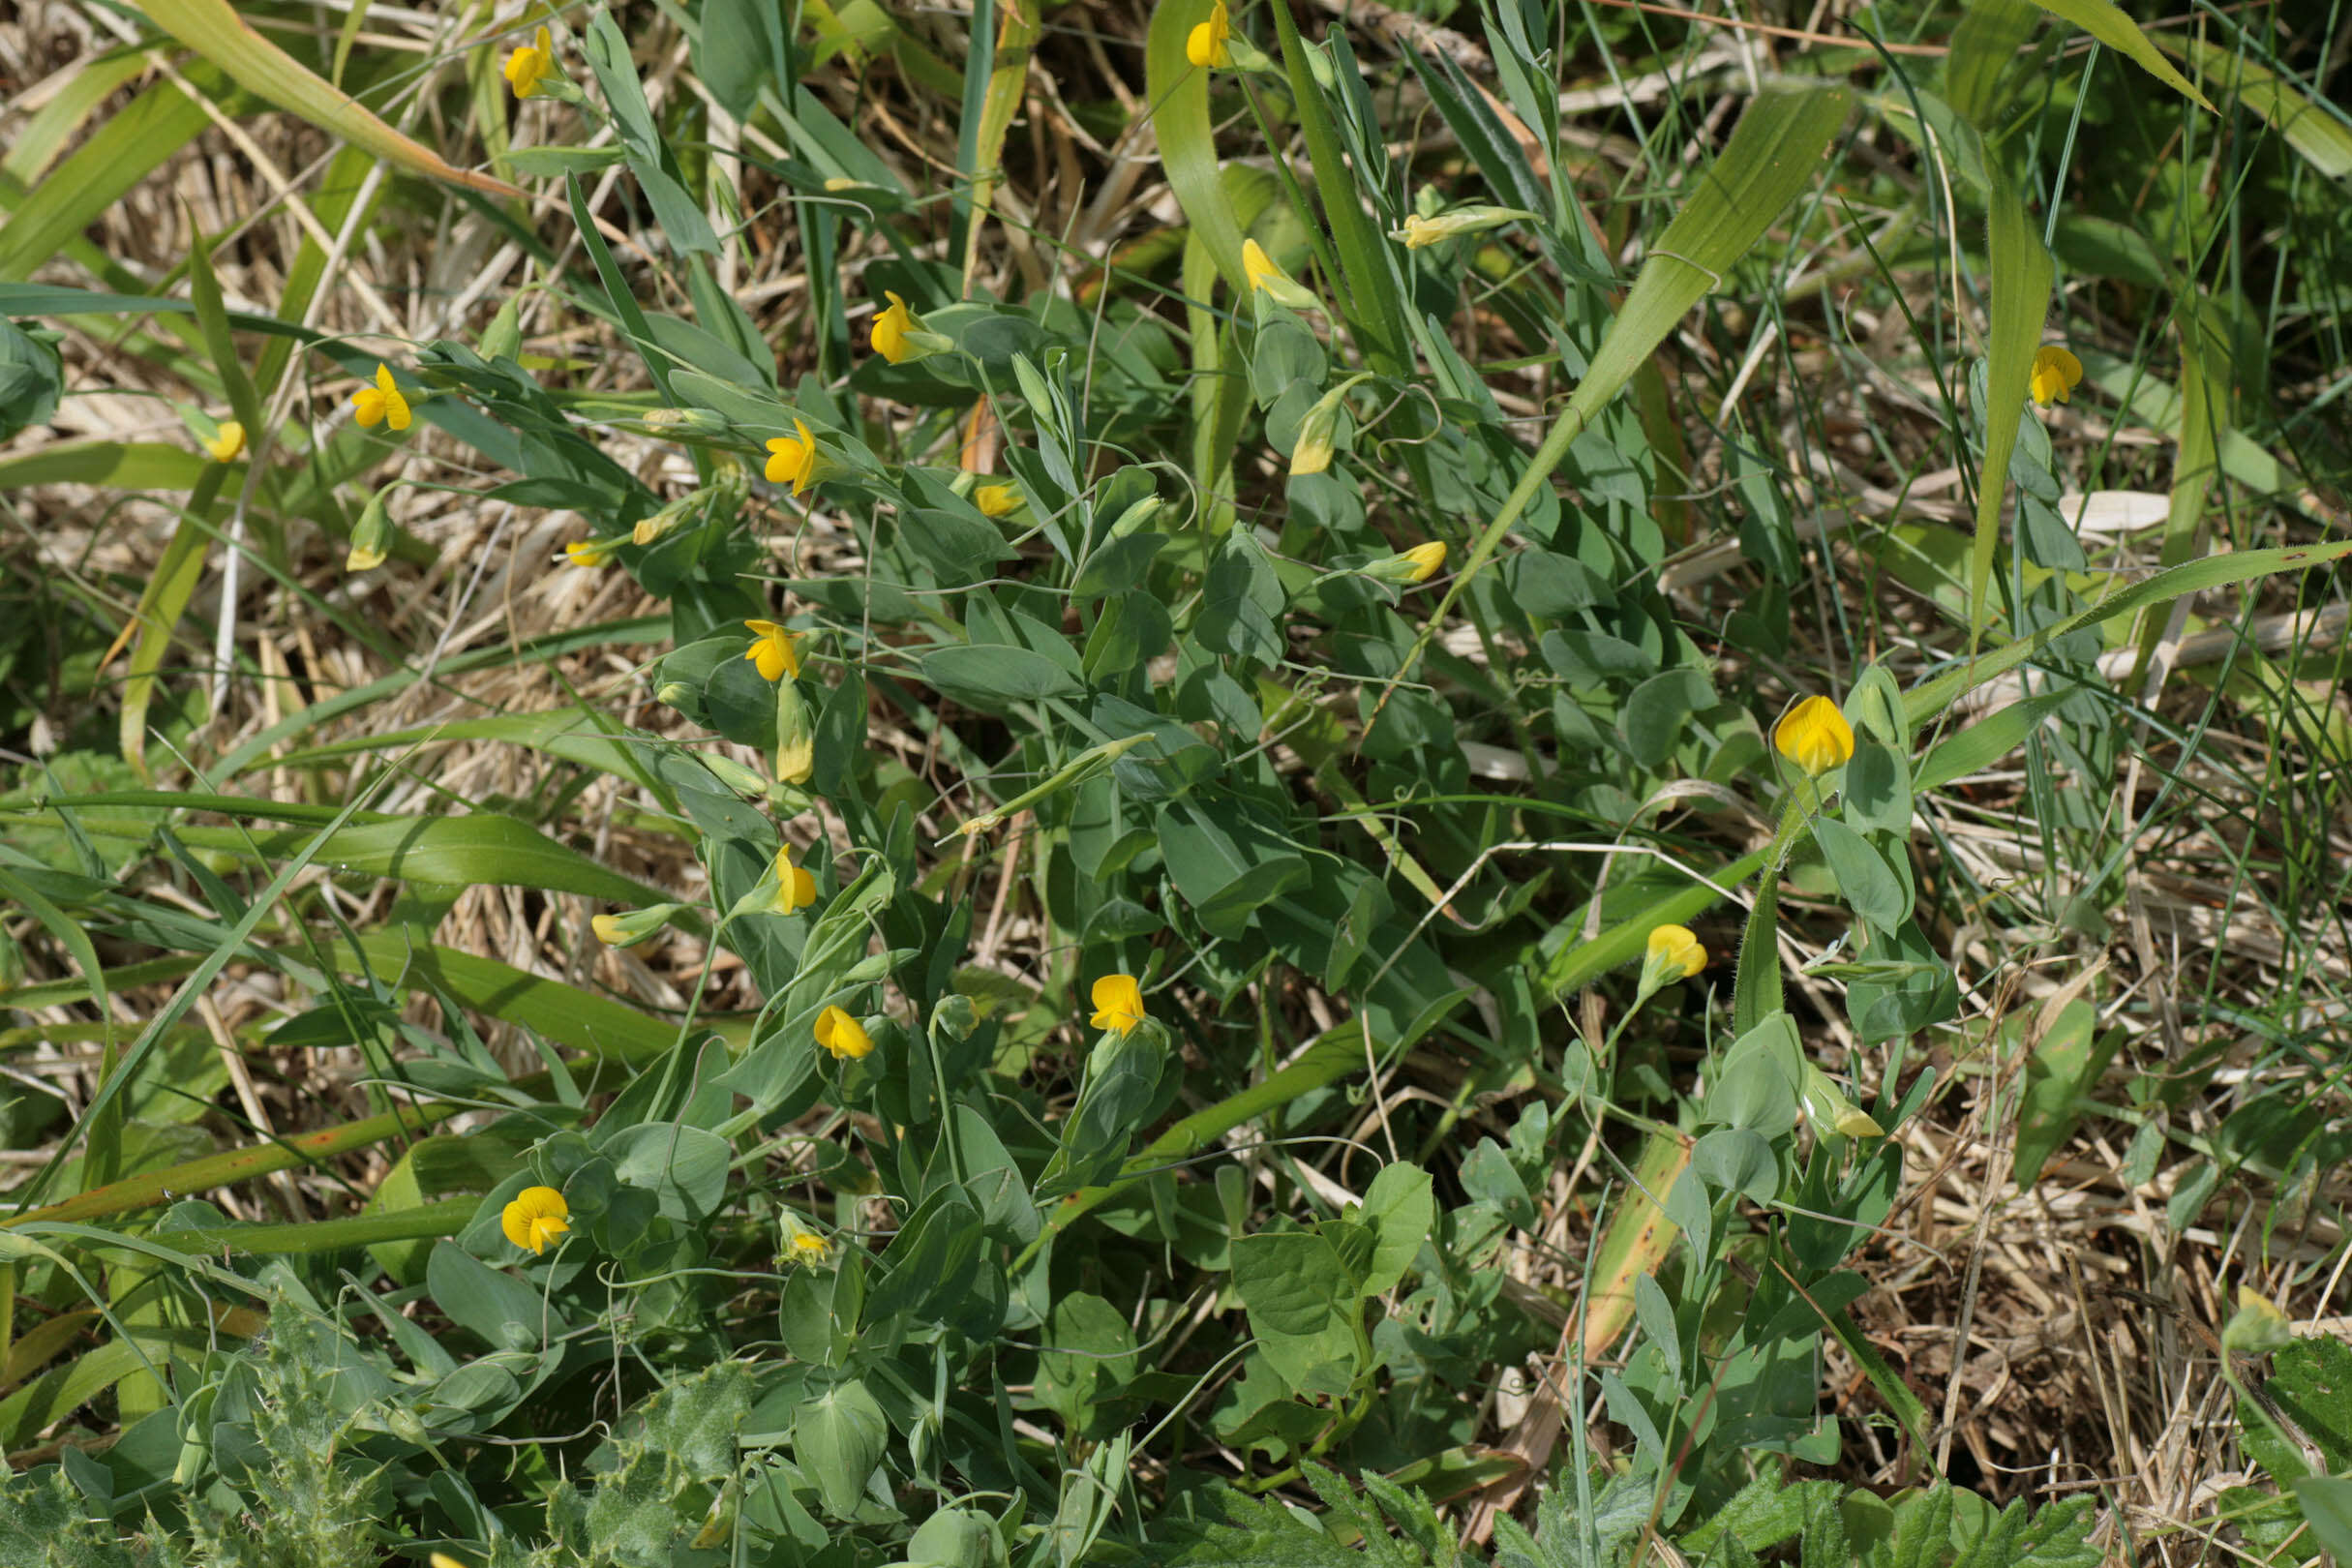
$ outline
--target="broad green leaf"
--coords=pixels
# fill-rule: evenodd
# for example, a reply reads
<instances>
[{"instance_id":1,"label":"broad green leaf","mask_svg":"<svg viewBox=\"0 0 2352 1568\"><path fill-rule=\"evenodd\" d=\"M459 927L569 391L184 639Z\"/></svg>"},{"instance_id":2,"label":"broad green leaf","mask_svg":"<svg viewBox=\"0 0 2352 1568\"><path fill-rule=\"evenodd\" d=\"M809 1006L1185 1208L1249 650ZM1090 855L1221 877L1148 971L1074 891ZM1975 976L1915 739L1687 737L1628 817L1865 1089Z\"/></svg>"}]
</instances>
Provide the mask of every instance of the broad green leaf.
<instances>
[{"instance_id":1,"label":"broad green leaf","mask_svg":"<svg viewBox=\"0 0 2352 1568\"><path fill-rule=\"evenodd\" d=\"M814 1482L829 1513L846 1518L857 1510L868 1482L886 1451L889 1426L881 1405L860 1380L851 1378L801 1403L793 1423L794 1453L803 1472Z\"/></svg>"},{"instance_id":2,"label":"broad green leaf","mask_svg":"<svg viewBox=\"0 0 2352 1568\"><path fill-rule=\"evenodd\" d=\"M1432 1177L1426 1171L1405 1161L1386 1164L1366 1191L1361 1214L1365 1221L1375 1227L1376 1243L1372 1261L1360 1287L1366 1296L1383 1294L1401 1282L1421 1248L1431 1237L1435 1216Z\"/></svg>"}]
</instances>

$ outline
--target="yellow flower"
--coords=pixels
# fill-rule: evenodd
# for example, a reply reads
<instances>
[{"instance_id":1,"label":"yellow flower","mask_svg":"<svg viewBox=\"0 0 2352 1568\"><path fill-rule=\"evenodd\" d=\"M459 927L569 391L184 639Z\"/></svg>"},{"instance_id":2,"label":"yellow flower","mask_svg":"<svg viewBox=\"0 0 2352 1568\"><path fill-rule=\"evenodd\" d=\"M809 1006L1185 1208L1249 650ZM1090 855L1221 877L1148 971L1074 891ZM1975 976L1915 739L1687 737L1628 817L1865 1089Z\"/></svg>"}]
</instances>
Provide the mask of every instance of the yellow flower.
<instances>
[{"instance_id":1,"label":"yellow flower","mask_svg":"<svg viewBox=\"0 0 2352 1568\"><path fill-rule=\"evenodd\" d=\"M206 450L216 462L226 464L235 461L245 450L245 432L241 422L230 420L220 423L216 437L203 443Z\"/></svg>"},{"instance_id":2,"label":"yellow flower","mask_svg":"<svg viewBox=\"0 0 2352 1568\"><path fill-rule=\"evenodd\" d=\"M1002 518L1010 514L1019 506L1022 498L1015 486L1010 483L995 483L979 487L973 497L976 505L982 514L992 519Z\"/></svg>"},{"instance_id":3,"label":"yellow flower","mask_svg":"<svg viewBox=\"0 0 2352 1568\"><path fill-rule=\"evenodd\" d=\"M460 1559L445 1553L435 1552L429 1554L428 1563L430 1568L467 1568Z\"/></svg>"},{"instance_id":4,"label":"yellow flower","mask_svg":"<svg viewBox=\"0 0 2352 1568\"><path fill-rule=\"evenodd\" d=\"M765 477L771 483L790 482L795 497L801 495L816 476L817 444L807 425L796 416L797 437L783 437L769 438L766 443L769 454L765 467Z\"/></svg>"},{"instance_id":5,"label":"yellow flower","mask_svg":"<svg viewBox=\"0 0 2352 1568\"><path fill-rule=\"evenodd\" d=\"M890 302L889 307L875 317L870 333L871 347L892 365L899 364L914 356L905 341L907 334L918 329L914 317L901 296L886 289L885 296Z\"/></svg>"},{"instance_id":6,"label":"yellow flower","mask_svg":"<svg viewBox=\"0 0 2352 1568\"><path fill-rule=\"evenodd\" d=\"M776 622L763 619L748 619L743 622L757 636L743 657L754 662L762 678L772 682L787 676L798 678L802 664L796 648L797 635Z\"/></svg>"},{"instance_id":7,"label":"yellow flower","mask_svg":"<svg viewBox=\"0 0 2352 1568\"><path fill-rule=\"evenodd\" d=\"M1115 1030L1124 1037L1144 1021L1146 1015L1140 988L1135 977L1121 973L1103 976L1095 982L1090 993L1096 1011L1091 1020L1093 1027Z\"/></svg>"},{"instance_id":8,"label":"yellow flower","mask_svg":"<svg viewBox=\"0 0 2352 1568\"><path fill-rule=\"evenodd\" d=\"M1656 983L1662 984L1695 976L1704 970L1707 961L1707 952L1688 928L1677 924L1663 924L1651 929L1647 939L1647 967L1657 978Z\"/></svg>"},{"instance_id":9,"label":"yellow flower","mask_svg":"<svg viewBox=\"0 0 2352 1568\"><path fill-rule=\"evenodd\" d=\"M1854 755L1854 739L1853 729L1835 704L1819 695L1805 699L1782 719L1773 735L1775 748L1807 773L1816 777L1847 762Z\"/></svg>"},{"instance_id":10,"label":"yellow flower","mask_svg":"<svg viewBox=\"0 0 2352 1568\"><path fill-rule=\"evenodd\" d=\"M594 539L566 543L565 554L572 565L586 569L601 569L612 562L617 546L614 542Z\"/></svg>"},{"instance_id":11,"label":"yellow flower","mask_svg":"<svg viewBox=\"0 0 2352 1568\"><path fill-rule=\"evenodd\" d=\"M777 885L770 912L787 916L814 902L816 891L814 878L808 870L792 864L793 849L788 845L779 850L775 858L773 869Z\"/></svg>"},{"instance_id":12,"label":"yellow flower","mask_svg":"<svg viewBox=\"0 0 2352 1568\"><path fill-rule=\"evenodd\" d=\"M1407 249L1419 249L1434 244L1447 237L1447 230L1429 219L1416 214L1405 217L1401 232Z\"/></svg>"},{"instance_id":13,"label":"yellow flower","mask_svg":"<svg viewBox=\"0 0 2352 1568\"><path fill-rule=\"evenodd\" d=\"M387 365L379 361L374 387L364 387L352 395L355 418L362 427L372 428L380 423L385 424L394 432L404 432L411 423L409 405L399 389Z\"/></svg>"},{"instance_id":14,"label":"yellow flower","mask_svg":"<svg viewBox=\"0 0 2352 1568\"><path fill-rule=\"evenodd\" d=\"M1245 241L1242 256L1246 280L1253 292L1263 292L1278 303L1293 309L1320 308L1313 294L1285 272L1253 238Z\"/></svg>"},{"instance_id":15,"label":"yellow flower","mask_svg":"<svg viewBox=\"0 0 2352 1568\"><path fill-rule=\"evenodd\" d=\"M2081 381L2084 373L2080 359L2066 348L2054 346L2044 346L2038 349L2033 366L2030 382L2031 395L2037 404L2045 406L2053 402L2068 402L2071 389Z\"/></svg>"},{"instance_id":16,"label":"yellow flower","mask_svg":"<svg viewBox=\"0 0 2352 1568\"><path fill-rule=\"evenodd\" d=\"M518 98L529 98L536 94L542 81L555 73L551 34L546 25L536 29L534 44L519 46L510 53L504 65L504 75Z\"/></svg>"},{"instance_id":17,"label":"yellow flower","mask_svg":"<svg viewBox=\"0 0 2352 1568\"><path fill-rule=\"evenodd\" d=\"M1216 0L1207 20L1193 27L1189 33L1186 48L1187 57L1194 67L1205 69L1229 67L1232 61L1227 43L1231 36L1228 9L1222 0Z\"/></svg>"},{"instance_id":18,"label":"yellow flower","mask_svg":"<svg viewBox=\"0 0 2352 1568\"><path fill-rule=\"evenodd\" d=\"M788 1250L785 1261L814 1264L826 1260L832 1251L832 1243L821 1234L804 1226L796 1219L789 1217L785 1221Z\"/></svg>"},{"instance_id":19,"label":"yellow flower","mask_svg":"<svg viewBox=\"0 0 2352 1568\"><path fill-rule=\"evenodd\" d=\"M1441 570L1448 554L1448 547L1443 541L1431 541L1402 553L1403 558L1414 564L1409 580L1415 583L1426 582Z\"/></svg>"},{"instance_id":20,"label":"yellow flower","mask_svg":"<svg viewBox=\"0 0 2352 1568\"><path fill-rule=\"evenodd\" d=\"M595 916L591 921L592 931L599 942L609 946L627 946L628 934L618 916L607 913Z\"/></svg>"},{"instance_id":21,"label":"yellow flower","mask_svg":"<svg viewBox=\"0 0 2352 1568\"><path fill-rule=\"evenodd\" d=\"M874 1043L859 1022L837 1006L826 1008L814 1024L813 1034L817 1043L838 1060L855 1060L869 1055Z\"/></svg>"},{"instance_id":22,"label":"yellow flower","mask_svg":"<svg viewBox=\"0 0 2352 1568\"><path fill-rule=\"evenodd\" d=\"M535 1186L524 1191L503 1209L500 1227L511 1244L542 1254L548 1243L558 1239L568 1232L568 1206L560 1191L551 1187Z\"/></svg>"}]
</instances>

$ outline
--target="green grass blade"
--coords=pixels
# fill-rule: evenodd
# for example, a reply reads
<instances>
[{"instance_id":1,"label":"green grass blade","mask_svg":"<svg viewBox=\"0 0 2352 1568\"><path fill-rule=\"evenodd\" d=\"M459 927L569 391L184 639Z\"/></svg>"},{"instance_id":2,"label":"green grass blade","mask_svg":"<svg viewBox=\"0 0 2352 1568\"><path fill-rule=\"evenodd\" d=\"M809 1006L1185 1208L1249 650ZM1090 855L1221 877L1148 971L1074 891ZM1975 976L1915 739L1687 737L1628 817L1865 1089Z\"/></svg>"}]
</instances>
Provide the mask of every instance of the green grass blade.
<instances>
[{"instance_id":1,"label":"green grass blade","mask_svg":"<svg viewBox=\"0 0 2352 1568\"><path fill-rule=\"evenodd\" d=\"M2006 496L2007 476L2028 402L2031 376L2045 318L2055 269L2013 183L1996 167L1988 206L1988 238L1991 294L1983 463L1979 476L1968 588L1972 648L1991 618L1990 591L1992 568Z\"/></svg>"}]
</instances>

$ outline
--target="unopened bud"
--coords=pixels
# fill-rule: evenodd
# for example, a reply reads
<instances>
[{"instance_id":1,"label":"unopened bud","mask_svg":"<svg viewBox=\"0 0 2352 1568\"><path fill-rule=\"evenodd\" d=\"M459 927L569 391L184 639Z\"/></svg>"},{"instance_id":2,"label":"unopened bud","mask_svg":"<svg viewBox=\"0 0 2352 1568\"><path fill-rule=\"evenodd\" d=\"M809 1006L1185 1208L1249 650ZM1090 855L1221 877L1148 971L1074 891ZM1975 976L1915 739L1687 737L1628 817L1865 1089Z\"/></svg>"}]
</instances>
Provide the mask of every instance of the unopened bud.
<instances>
[{"instance_id":1,"label":"unopened bud","mask_svg":"<svg viewBox=\"0 0 2352 1568\"><path fill-rule=\"evenodd\" d=\"M1311 407L1300 423L1298 435L1290 455L1289 473L1293 476L1327 471L1334 458L1340 419L1347 391L1365 377L1350 377L1329 391Z\"/></svg>"},{"instance_id":2,"label":"unopened bud","mask_svg":"<svg viewBox=\"0 0 2352 1568\"><path fill-rule=\"evenodd\" d=\"M1408 216L1401 228L1391 231L1393 237L1402 240L1408 249L1420 249L1451 237L1492 229L1513 222L1535 221L1538 215L1524 210L1487 205L1474 205L1457 208L1433 217Z\"/></svg>"},{"instance_id":3,"label":"unopened bud","mask_svg":"<svg viewBox=\"0 0 2352 1568\"><path fill-rule=\"evenodd\" d=\"M715 411L698 407L664 407L648 410L643 415L642 422L648 432L658 435L680 436L714 436L726 434L732 427L731 421Z\"/></svg>"},{"instance_id":4,"label":"unopened bud","mask_svg":"<svg viewBox=\"0 0 2352 1568\"><path fill-rule=\"evenodd\" d=\"M814 743L813 722L796 678L788 675L776 683L776 718L777 747L774 764L776 781L790 785L806 785L813 772Z\"/></svg>"},{"instance_id":5,"label":"unopened bud","mask_svg":"<svg viewBox=\"0 0 2352 1568\"><path fill-rule=\"evenodd\" d=\"M730 758L714 753L707 753L701 758L705 765L726 787L747 799L762 799L768 791L768 780L756 771Z\"/></svg>"},{"instance_id":6,"label":"unopened bud","mask_svg":"<svg viewBox=\"0 0 2352 1568\"><path fill-rule=\"evenodd\" d=\"M392 527L388 512L388 498L394 486L388 484L370 498L352 531L346 565L347 574L371 570L383 563L392 536Z\"/></svg>"},{"instance_id":7,"label":"unopened bud","mask_svg":"<svg viewBox=\"0 0 2352 1568\"><path fill-rule=\"evenodd\" d=\"M679 903L658 903L639 910L618 914L603 914L592 918L591 926L598 941L611 947L629 947L641 942L664 928L673 917L686 906Z\"/></svg>"}]
</instances>

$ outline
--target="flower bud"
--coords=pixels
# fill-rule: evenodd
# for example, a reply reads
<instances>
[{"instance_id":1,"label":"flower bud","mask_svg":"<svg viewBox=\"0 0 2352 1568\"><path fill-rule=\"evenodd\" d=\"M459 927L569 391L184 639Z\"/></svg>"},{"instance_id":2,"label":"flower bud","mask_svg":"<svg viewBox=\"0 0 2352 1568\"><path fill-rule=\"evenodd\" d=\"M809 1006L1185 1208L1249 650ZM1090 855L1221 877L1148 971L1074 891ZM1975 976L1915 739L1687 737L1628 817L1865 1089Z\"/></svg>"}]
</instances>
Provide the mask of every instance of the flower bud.
<instances>
[{"instance_id":1,"label":"flower bud","mask_svg":"<svg viewBox=\"0 0 2352 1568\"><path fill-rule=\"evenodd\" d=\"M704 765L728 788L747 799L762 799L768 791L768 780L754 770L728 757L713 752L701 755Z\"/></svg>"},{"instance_id":2,"label":"flower bud","mask_svg":"<svg viewBox=\"0 0 2352 1568\"><path fill-rule=\"evenodd\" d=\"M1488 230L1515 222L1537 220L1536 214L1520 209L1487 205L1474 205L1457 208L1433 217L1408 216L1401 228L1391 231L1393 237L1402 240L1408 249L1420 249L1456 236Z\"/></svg>"},{"instance_id":3,"label":"flower bud","mask_svg":"<svg viewBox=\"0 0 2352 1568\"><path fill-rule=\"evenodd\" d=\"M675 915L686 907L682 904L673 902L654 904L638 910L619 914L601 914L593 918L591 924L596 939L607 946L623 948L636 945L664 928Z\"/></svg>"},{"instance_id":4,"label":"flower bud","mask_svg":"<svg viewBox=\"0 0 2352 1568\"><path fill-rule=\"evenodd\" d=\"M1335 455L1340 421L1347 392L1366 377L1356 375L1330 390L1312 407L1302 420L1290 457L1289 474L1293 476L1327 471Z\"/></svg>"},{"instance_id":5,"label":"flower bud","mask_svg":"<svg viewBox=\"0 0 2352 1568\"><path fill-rule=\"evenodd\" d=\"M731 421L715 411L698 407L662 407L647 411L640 420L648 432L656 435L680 437L724 435L733 428Z\"/></svg>"},{"instance_id":6,"label":"flower bud","mask_svg":"<svg viewBox=\"0 0 2352 1568\"><path fill-rule=\"evenodd\" d=\"M777 747L773 769L778 782L793 785L806 785L813 771L814 737L813 721L796 679L788 676L776 682L776 718Z\"/></svg>"},{"instance_id":7,"label":"flower bud","mask_svg":"<svg viewBox=\"0 0 2352 1568\"><path fill-rule=\"evenodd\" d=\"M633 525L632 543L641 547L653 544L682 522L695 505L706 498L706 492L698 490L663 507Z\"/></svg>"},{"instance_id":8,"label":"flower bud","mask_svg":"<svg viewBox=\"0 0 2352 1568\"><path fill-rule=\"evenodd\" d=\"M388 498L394 486L389 484L371 497L351 533L345 568L347 574L371 570L383 563L392 536L392 527L388 513Z\"/></svg>"},{"instance_id":9,"label":"flower bud","mask_svg":"<svg viewBox=\"0 0 2352 1568\"><path fill-rule=\"evenodd\" d=\"M664 682L655 692L656 700L675 709L683 709L690 702L699 704L699 690L688 682L675 681Z\"/></svg>"}]
</instances>

